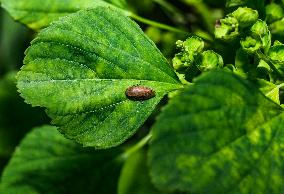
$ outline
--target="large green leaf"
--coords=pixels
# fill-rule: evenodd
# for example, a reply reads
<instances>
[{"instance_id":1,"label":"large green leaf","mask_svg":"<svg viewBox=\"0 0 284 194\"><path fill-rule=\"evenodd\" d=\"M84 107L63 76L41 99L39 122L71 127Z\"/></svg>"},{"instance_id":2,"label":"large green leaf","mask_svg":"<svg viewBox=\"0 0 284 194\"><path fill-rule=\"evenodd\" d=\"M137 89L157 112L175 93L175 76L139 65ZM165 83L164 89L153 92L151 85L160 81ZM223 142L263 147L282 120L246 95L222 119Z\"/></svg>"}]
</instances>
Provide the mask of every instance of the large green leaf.
<instances>
[{"instance_id":1,"label":"large green leaf","mask_svg":"<svg viewBox=\"0 0 284 194\"><path fill-rule=\"evenodd\" d=\"M25 139L21 143L17 149L8 165L4 171L1 182L0 189L0 193L7 194L43 194L47 193L58 194L79 194L77 193L91 194L95 193L106 194L115 193L121 164L116 158L120 152L117 150L110 150L98 151L91 149L84 149L74 142L66 139L57 131L55 127L48 126L37 128L27 135Z\"/></svg>"},{"instance_id":2,"label":"large green leaf","mask_svg":"<svg viewBox=\"0 0 284 194\"><path fill-rule=\"evenodd\" d=\"M111 6L111 5L101 0L43 0L45 1L37 0L2 0L2 7L8 11L15 20L17 20L33 29L37 30L47 26L52 22L57 20L59 18L78 11L84 9L94 8L98 6ZM122 2L115 1L116 4L122 4ZM127 12L124 13L127 14Z\"/></svg>"},{"instance_id":3,"label":"large green leaf","mask_svg":"<svg viewBox=\"0 0 284 194\"><path fill-rule=\"evenodd\" d=\"M150 148L150 170L153 181L158 187L176 190L189 191L193 193L208 193L213 194L232 193L279 194L284 192L284 151L284 115L281 107L266 97L249 82L232 73L220 71L213 71L203 75L195 80L195 84L187 88L178 96L170 101L153 128L153 137Z\"/></svg>"},{"instance_id":4,"label":"large green leaf","mask_svg":"<svg viewBox=\"0 0 284 194\"><path fill-rule=\"evenodd\" d=\"M55 23L41 32L26 52L25 64L18 75L18 87L23 97L34 106L42 106L48 108L48 113L53 119L53 123L60 127L60 131L68 137L88 146L94 146L100 148L106 148L120 144L132 135L144 122L164 95L168 92L182 87L179 82L173 70L151 40L145 36L140 28L131 20L113 8L97 7L96 9L80 11ZM129 100L125 94L127 88L137 84L152 88L156 93L155 97L142 102Z\"/></svg>"}]
</instances>

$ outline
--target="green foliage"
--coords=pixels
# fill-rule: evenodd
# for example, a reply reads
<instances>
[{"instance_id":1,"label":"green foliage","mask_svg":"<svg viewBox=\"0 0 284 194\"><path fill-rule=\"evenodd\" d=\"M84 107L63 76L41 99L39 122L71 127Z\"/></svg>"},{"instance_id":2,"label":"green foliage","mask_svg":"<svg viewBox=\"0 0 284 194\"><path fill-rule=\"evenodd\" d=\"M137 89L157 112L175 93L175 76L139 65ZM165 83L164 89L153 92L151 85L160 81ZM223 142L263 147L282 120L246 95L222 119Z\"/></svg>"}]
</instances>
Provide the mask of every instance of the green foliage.
<instances>
[{"instance_id":1,"label":"green foliage","mask_svg":"<svg viewBox=\"0 0 284 194\"><path fill-rule=\"evenodd\" d=\"M75 13L79 10L90 8L94 8L98 6L104 6L109 7L111 5L101 0L79 0L81 1L73 0L63 0L58 1L50 0L45 0L44 2L36 0L2 0L2 7L8 11L12 16L15 20L19 20L20 22L25 24L31 28L37 30L47 26L52 22L63 16L65 16L71 13ZM119 1L111 1L116 3L121 5L124 1Z\"/></svg>"},{"instance_id":2,"label":"green foliage","mask_svg":"<svg viewBox=\"0 0 284 194\"><path fill-rule=\"evenodd\" d=\"M239 7L236 11L232 12L232 16L237 19L239 27L246 27L250 26L256 22L258 18L258 13L257 11L250 8L244 7Z\"/></svg>"},{"instance_id":3,"label":"green foliage","mask_svg":"<svg viewBox=\"0 0 284 194\"><path fill-rule=\"evenodd\" d=\"M24 26L15 21L10 17L8 13L2 12L2 15L0 11L0 14L0 49L0 76L5 76L5 74L10 72L11 71L15 71L19 68L21 67L25 49L26 49L25 44L29 42L31 40L26 40L31 37L29 37L29 30Z\"/></svg>"},{"instance_id":4,"label":"green foliage","mask_svg":"<svg viewBox=\"0 0 284 194\"><path fill-rule=\"evenodd\" d=\"M38 33L25 53L24 65L17 75L17 88L27 104L45 108L54 125L37 128L30 132L19 145L1 177L0 194L69 193L171 194L232 194L248 193L265 194L282 194L284 178L282 129L284 125L283 107L284 54L283 1L243 0L231 0L215 2L204 0L183 0L177 1L155 0L140 1L128 0L84 0L42 1L36 0L3 0L2 5L13 18L35 30L47 27ZM30 108L20 109L23 102L16 93L14 79L12 74L0 80L0 164L3 154L6 161L23 135L39 121L40 114L29 112ZM1 53L17 52L17 38L9 34L9 23L4 24L4 36L0 36L0 58L15 58ZM129 97L126 92L134 86L148 87L153 94L150 99ZM10 71L10 63L0 62L6 71ZM139 21L145 34L128 16ZM17 123L17 117L23 119ZM6 116L10 111L12 116Z\"/></svg>"},{"instance_id":5,"label":"green foliage","mask_svg":"<svg viewBox=\"0 0 284 194\"><path fill-rule=\"evenodd\" d=\"M211 50L203 51L205 44L201 38L196 36L192 36L183 41L180 40L176 42L177 48L181 51L176 54L172 61L173 61L173 66L177 73L182 83L186 84L202 72L211 70L217 68L223 67L223 60L221 56L215 52Z\"/></svg>"},{"instance_id":6,"label":"green foliage","mask_svg":"<svg viewBox=\"0 0 284 194\"><path fill-rule=\"evenodd\" d=\"M98 151L93 149L84 149L73 141L65 139L56 129L56 127L48 126L36 128L27 135L20 144L4 172L1 181L0 193L11 194L42 194L46 193L61 194L76 194L81 193L88 194L99 193L104 194L115 193L120 170L121 163L116 158L120 153L119 149L113 150Z\"/></svg>"},{"instance_id":7,"label":"green foliage","mask_svg":"<svg viewBox=\"0 0 284 194\"><path fill-rule=\"evenodd\" d=\"M98 7L92 10L81 11L68 17L64 18L42 31L32 43L31 47L26 51L25 64L18 76L18 87L22 95L31 105L45 107L54 124L60 127L60 131L67 137L81 143L85 146L93 146L99 148L105 148L115 146L123 142L135 133L137 129L141 126L154 109L157 104L166 93L181 87L177 78L170 66L152 42L146 37L138 26L128 18L111 8ZM137 84L149 87L155 91L156 97L143 102L128 100L124 92L127 88Z\"/></svg>"},{"instance_id":8,"label":"green foliage","mask_svg":"<svg viewBox=\"0 0 284 194\"><path fill-rule=\"evenodd\" d=\"M237 19L234 17L228 15L226 18L220 20L220 25L216 25L215 28L215 36L217 39L221 39L225 41L231 41L235 39L239 36L238 23Z\"/></svg>"},{"instance_id":9,"label":"green foliage","mask_svg":"<svg viewBox=\"0 0 284 194\"><path fill-rule=\"evenodd\" d=\"M215 52L211 50L207 50L200 54L196 60L196 65L201 72L208 71L213 70L211 69L219 68L223 67L223 60L221 56Z\"/></svg>"},{"instance_id":10,"label":"green foliage","mask_svg":"<svg viewBox=\"0 0 284 194\"><path fill-rule=\"evenodd\" d=\"M271 35L267 25L264 21L259 20L250 28L249 32L249 36L248 36L240 42L243 50L248 53L251 54L255 53L261 49L264 50L265 54L267 52L271 44Z\"/></svg>"},{"instance_id":11,"label":"green foliage","mask_svg":"<svg viewBox=\"0 0 284 194\"><path fill-rule=\"evenodd\" d=\"M284 135L282 129L284 118L281 107L265 97L249 82L233 74L220 71L212 71L197 78L192 86L187 87L166 106L153 128L153 136L150 149L150 163L151 173L154 183L161 188L176 190L189 191L193 193L279 193L283 188L284 177L282 173L284 169L283 162L284 155L280 151L283 147L282 139Z\"/></svg>"},{"instance_id":12,"label":"green foliage","mask_svg":"<svg viewBox=\"0 0 284 194\"><path fill-rule=\"evenodd\" d=\"M265 1L263 0L226 0L226 7L235 9L236 8L242 6L246 6L253 9L258 10L258 12L259 12L261 16L265 15Z\"/></svg>"},{"instance_id":13,"label":"green foliage","mask_svg":"<svg viewBox=\"0 0 284 194\"><path fill-rule=\"evenodd\" d=\"M183 41L178 41L176 42L177 48L181 50L181 52L175 55L175 56L173 59L173 67L177 70L182 70L189 67L193 65L194 60L199 53L203 51L204 46L204 42L201 38L197 37L191 37Z\"/></svg>"}]
</instances>

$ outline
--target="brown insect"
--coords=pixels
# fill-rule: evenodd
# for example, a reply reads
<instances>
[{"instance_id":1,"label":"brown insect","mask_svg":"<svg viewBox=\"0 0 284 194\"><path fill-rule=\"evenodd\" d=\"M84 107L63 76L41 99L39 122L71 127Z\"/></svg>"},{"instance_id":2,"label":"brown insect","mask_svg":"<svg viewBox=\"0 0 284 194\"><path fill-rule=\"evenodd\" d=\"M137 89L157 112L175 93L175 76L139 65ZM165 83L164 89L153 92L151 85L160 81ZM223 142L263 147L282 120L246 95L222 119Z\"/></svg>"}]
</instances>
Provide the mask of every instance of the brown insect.
<instances>
[{"instance_id":1,"label":"brown insect","mask_svg":"<svg viewBox=\"0 0 284 194\"><path fill-rule=\"evenodd\" d=\"M155 91L150 88L143 86L132 86L128 88L127 88L125 92L125 95L131 100L137 101L141 101L149 99L154 97L155 95Z\"/></svg>"}]
</instances>

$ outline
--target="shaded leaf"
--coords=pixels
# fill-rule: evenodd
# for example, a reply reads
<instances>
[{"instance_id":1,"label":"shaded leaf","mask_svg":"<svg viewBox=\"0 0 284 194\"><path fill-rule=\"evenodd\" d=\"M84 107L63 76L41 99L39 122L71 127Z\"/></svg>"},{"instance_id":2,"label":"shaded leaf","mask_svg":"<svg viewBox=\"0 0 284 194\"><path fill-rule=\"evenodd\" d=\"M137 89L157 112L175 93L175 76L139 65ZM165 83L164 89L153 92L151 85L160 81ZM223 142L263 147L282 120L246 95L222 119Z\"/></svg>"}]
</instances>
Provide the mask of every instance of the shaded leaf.
<instances>
[{"instance_id":1,"label":"shaded leaf","mask_svg":"<svg viewBox=\"0 0 284 194\"><path fill-rule=\"evenodd\" d=\"M189 191L193 193L209 193L213 194L228 193L282 193L284 189L283 183L284 179L284 165L283 161L284 135L283 129L284 123L284 115L281 107L267 98L256 89L255 85L232 73L220 71L212 71L204 74L195 80L195 84L187 88L178 96L170 101L153 128L153 137L150 147L150 172L156 186L173 190Z\"/></svg>"},{"instance_id":2,"label":"shaded leaf","mask_svg":"<svg viewBox=\"0 0 284 194\"><path fill-rule=\"evenodd\" d=\"M11 72L4 77L0 81L0 157L9 158L13 151L15 147L28 130L37 125L49 122L43 110L41 110L38 108L33 108L25 103L24 103L23 99L19 97L16 86L15 72Z\"/></svg>"},{"instance_id":3,"label":"shaded leaf","mask_svg":"<svg viewBox=\"0 0 284 194\"><path fill-rule=\"evenodd\" d=\"M11 194L43 194L47 193L58 194L76 194L80 193L89 194L97 193L104 194L115 193L117 181L120 169L120 163L114 159L121 153L117 150L97 151L93 149L84 149L72 141L66 139L57 131L55 127L49 126L45 126L35 129L26 136L17 149L3 174L0 187L0 193Z\"/></svg>"},{"instance_id":4,"label":"shaded leaf","mask_svg":"<svg viewBox=\"0 0 284 194\"><path fill-rule=\"evenodd\" d=\"M26 53L25 64L18 76L18 87L23 97L34 106L42 106L48 108L48 113L53 119L53 123L60 127L60 131L67 137L81 143L85 146L94 146L100 148L105 148L115 146L121 143L131 136L144 122L164 95L168 92L182 87L179 82L173 70L151 40L145 36L136 23L112 8L98 7L96 9L80 11L55 23L40 33ZM156 96L144 102L129 100L125 94L126 89L134 85L142 85L150 88L155 91Z\"/></svg>"},{"instance_id":5,"label":"shaded leaf","mask_svg":"<svg viewBox=\"0 0 284 194\"><path fill-rule=\"evenodd\" d=\"M29 41L30 36L29 31L26 27L13 20L8 14L3 11L1 11L0 14L0 32L0 76L4 75L10 71L19 69L22 64L22 61L24 57L24 52L27 47L27 45Z\"/></svg>"},{"instance_id":6,"label":"shaded leaf","mask_svg":"<svg viewBox=\"0 0 284 194\"><path fill-rule=\"evenodd\" d=\"M101 0L62 0L58 1L50 0L45 0L44 2L39 0L2 0L2 7L7 10L12 17L16 20L24 24L33 29L37 30L47 26L52 22L63 16L76 12L83 9L87 9L94 8L98 6L105 6L107 7L111 5ZM124 13L127 14L127 12Z\"/></svg>"},{"instance_id":7,"label":"shaded leaf","mask_svg":"<svg viewBox=\"0 0 284 194\"><path fill-rule=\"evenodd\" d=\"M141 151L135 153L128 158L125 163L121 172L118 188L118 194L159 194L162 192L155 189L150 180L149 172L147 164L147 156L145 151L141 150Z\"/></svg>"}]
</instances>

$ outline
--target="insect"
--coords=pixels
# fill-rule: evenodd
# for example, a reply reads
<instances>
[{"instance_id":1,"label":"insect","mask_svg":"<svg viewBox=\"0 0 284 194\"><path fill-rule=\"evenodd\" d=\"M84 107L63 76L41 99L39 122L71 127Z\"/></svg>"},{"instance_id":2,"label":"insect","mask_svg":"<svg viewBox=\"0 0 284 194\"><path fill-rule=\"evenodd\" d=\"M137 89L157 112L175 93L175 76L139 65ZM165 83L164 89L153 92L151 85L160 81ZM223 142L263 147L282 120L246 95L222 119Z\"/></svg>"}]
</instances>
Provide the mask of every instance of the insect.
<instances>
[{"instance_id":1,"label":"insect","mask_svg":"<svg viewBox=\"0 0 284 194\"><path fill-rule=\"evenodd\" d=\"M125 94L130 100L139 101L141 101L149 99L155 97L155 91L150 88L143 86L141 86L137 85L139 86L132 86L126 89Z\"/></svg>"}]
</instances>

